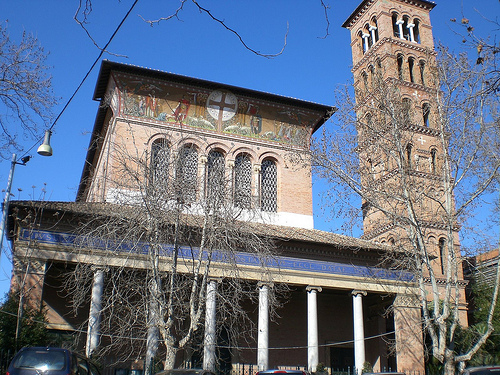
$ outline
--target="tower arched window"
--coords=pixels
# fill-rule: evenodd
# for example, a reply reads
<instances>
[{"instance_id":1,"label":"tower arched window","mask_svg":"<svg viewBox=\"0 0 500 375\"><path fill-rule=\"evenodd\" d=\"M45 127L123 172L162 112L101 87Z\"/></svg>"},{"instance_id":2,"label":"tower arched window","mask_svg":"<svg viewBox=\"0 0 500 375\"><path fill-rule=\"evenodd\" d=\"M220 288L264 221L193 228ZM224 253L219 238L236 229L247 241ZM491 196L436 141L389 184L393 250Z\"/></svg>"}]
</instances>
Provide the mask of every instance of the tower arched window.
<instances>
[{"instance_id":1,"label":"tower arched window","mask_svg":"<svg viewBox=\"0 0 500 375\"><path fill-rule=\"evenodd\" d=\"M397 56L397 61L398 77L401 81L402 80L404 79L403 72L403 68L404 60L403 55L399 54Z\"/></svg>"},{"instance_id":2,"label":"tower arched window","mask_svg":"<svg viewBox=\"0 0 500 375\"><path fill-rule=\"evenodd\" d=\"M260 197L261 209L268 212L277 212L277 165L275 161L271 159L264 159L261 165L260 193Z\"/></svg>"},{"instance_id":3,"label":"tower arched window","mask_svg":"<svg viewBox=\"0 0 500 375\"><path fill-rule=\"evenodd\" d=\"M182 202L187 203L195 202L198 188L198 152L194 145L186 145L179 150L176 172L176 191L178 199Z\"/></svg>"},{"instance_id":4,"label":"tower arched window","mask_svg":"<svg viewBox=\"0 0 500 375\"><path fill-rule=\"evenodd\" d=\"M369 89L368 80L368 76L366 72L362 72L361 76L362 76L363 83L365 91L368 91Z\"/></svg>"},{"instance_id":5,"label":"tower arched window","mask_svg":"<svg viewBox=\"0 0 500 375\"><path fill-rule=\"evenodd\" d=\"M377 42L379 38L378 33L378 28L376 19L374 16L374 19L373 17L369 26L369 31L371 36L372 44L372 45L376 43Z\"/></svg>"},{"instance_id":6,"label":"tower arched window","mask_svg":"<svg viewBox=\"0 0 500 375\"><path fill-rule=\"evenodd\" d=\"M410 125L411 123L411 109L412 103L410 99L408 98L403 98L402 101L402 119L404 123L403 125Z\"/></svg>"},{"instance_id":7,"label":"tower arched window","mask_svg":"<svg viewBox=\"0 0 500 375\"><path fill-rule=\"evenodd\" d=\"M375 70L372 64L368 68L369 74L369 78L370 84L373 90L375 83Z\"/></svg>"},{"instance_id":8,"label":"tower arched window","mask_svg":"<svg viewBox=\"0 0 500 375\"><path fill-rule=\"evenodd\" d=\"M370 48L374 43L370 29L370 25L368 24L366 24L363 31L367 38L368 44L368 48Z\"/></svg>"},{"instance_id":9,"label":"tower arched window","mask_svg":"<svg viewBox=\"0 0 500 375\"><path fill-rule=\"evenodd\" d=\"M402 27L403 31L403 39L409 41L411 40L410 33L409 22L409 18L408 16L404 16L403 19L403 23Z\"/></svg>"},{"instance_id":10,"label":"tower arched window","mask_svg":"<svg viewBox=\"0 0 500 375\"><path fill-rule=\"evenodd\" d=\"M446 250L446 240L443 238L442 237L439 241L438 245L439 249L439 253L440 265L441 273L444 274Z\"/></svg>"},{"instance_id":11,"label":"tower arched window","mask_svg":"<svg viewBox=\"0 0 500 375\"><path fill-rule=\"evenodd\" d=\"M398 22L399 17L397 13L393 13L392 15L392 19L393 33L394 37L400 38L400 30Z\"/></svg>"},{"instance_id":12,"label":"tower arched window","mask_svg":"<svg viewBox=\"0 0 500 375\"><path fill-rule=\"evenodd\" d=\"M219 204L224 199L225 175L225 158L223 153L217 150L213 150L209 152L207 162L207 168L206 183L205 194L207 199L211 200L211 204Z\"/></svg>"},{"instance_id":13,"label":"tower arched window","mask_svg":"<svg viewBox=\"0 0 500 375\"><path fill-rule=\"evenodd\" d=\"M413 23L414 23L413 32L414 36L414 40L416 43L420 43L421 42L420 38L419 27L420 21L417 19L415 19Z\"/></svg>"},{"instance_id":14,"label":"tower arched window","mask_svg":"<svg viewBox=\"0 0 500 375\"><path fill-rule=\"evenodd\" d=\"M251 208L251 179L252 181L251 162L250 157L246 154L240 154L235 158L234 175L234 202L235 206L242 208Z\"/></svg>"},{"instance_id":15,"label":"tower arched window","mask_svg":"<svg viewBox=\"0 0 500 375\"><path fill-rule=\"evenodd\" d=\"M424 103L422 107L422 112L423 122L424 126L429 127L430 106L429 104L430 103Z\"/></svg>"},{"instance_id":16,"label":"tower arched window","mask_svg":"<svg viewBox=\"0 0 500 375\"><path fill-rule=\"evenodd\" d=\"M410 57L408 60L408 66L410 82L414 83L415 82L414 75L414 69L415 61L413 57Z\"/></svg>"},{"instance_id":17,"label":"tower arched window","mask_svg":"<svg viewBox=\"0 0 500 375\"><path fill-rule=\"evenodd\" d=\"M421 84L424 85L425 85L425 62L424 60L420 60L419 63L420 72L420 76Z\"/></svg>"},{"instance_id":18,"label":"tower arched window","mask_svg":"<svg viewBox=\"0 0 500 375\"><path fill-rule=\"evenodd\" d=\"M430 165L431 173L435 174L437 169L437 151L436 149L432 149L431 152L431 161Z\"/></svg>"},{"instance_id":19,"label":"tower arched window","mask_svg":"<svg viewBox=\"0 0 500 375\"><path fill-rule=\"evenodd\" d=\"M152 143L151 148L151 159L150 164L151 178L151 182L155 185L161 184L166 186L168 182L169 170L169 160L170 148L167 140L163 139L157 139Z\"/></svg>"},{"instance_id":20,"label":"tower arched window","mask_svg":"<svg viewBox=\"0 0 500 375\"><path fill-rule=\"evenodd\" d=\"M360 45L360 49L363 54L366 52L365 46L365 42L363 37L363 33L361 30L358 34L358 38Z\"/></svg>"},{"instance_id":21,"label":"tower arched window","mask_svg":"<svg viewBox=\"0 0 500 375\"><path fill-rule=\"evenodd\" d=\"M407 166L410 167L412 166L412 161L411 163L412 155L412 149L413 147L411 143L408 143L406 147L406 158Z\"/></svg>"}]
</instances>

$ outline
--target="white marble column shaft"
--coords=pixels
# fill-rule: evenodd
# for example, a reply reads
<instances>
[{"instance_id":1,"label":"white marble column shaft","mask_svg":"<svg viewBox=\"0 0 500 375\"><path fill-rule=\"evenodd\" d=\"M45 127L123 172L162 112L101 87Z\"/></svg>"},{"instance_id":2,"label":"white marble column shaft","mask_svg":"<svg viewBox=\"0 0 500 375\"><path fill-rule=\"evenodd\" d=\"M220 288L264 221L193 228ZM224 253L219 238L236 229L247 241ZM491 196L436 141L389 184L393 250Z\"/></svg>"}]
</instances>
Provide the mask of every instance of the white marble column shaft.
<instances>
[{"instance_id":1,"label":"white marble column shaft","mask_svg":"<svg viewBox=\"0 0 500 375\"><path fill-rule=\"evenodd\" d=\"M207 286L206 306L205 323L204 348L203 369L215 372L216 358L216 305L217 283L215 280L211 280Z\"/></svg>"},{"instance_id":2,"label":"white marble column shaft","mask_svg":"<svg viewBox=\"0 0 500 375\"><path fill-rule=\"evenodd\" d=\"M269 335L269 286L265 284L259 285L259 299L258 332L258 342L257 359L258 371L263 371L268 369L269 363L269 349L268 345Z\"/></svg>"},{"instance_id":3,"label":"white marble column shaft","mask_svg":"<svg viewBox=\"0 0 500 375\"><path fill-rule=\"evenodd\" d=\"M100 321L102 306L102 297L104 285L104 271L98 268L94 273L94 275L92 291L90 307L88 323L86 347L86 356L90 357L98 346L99 345L100 331Z\"/></svg>"}]
</instances>

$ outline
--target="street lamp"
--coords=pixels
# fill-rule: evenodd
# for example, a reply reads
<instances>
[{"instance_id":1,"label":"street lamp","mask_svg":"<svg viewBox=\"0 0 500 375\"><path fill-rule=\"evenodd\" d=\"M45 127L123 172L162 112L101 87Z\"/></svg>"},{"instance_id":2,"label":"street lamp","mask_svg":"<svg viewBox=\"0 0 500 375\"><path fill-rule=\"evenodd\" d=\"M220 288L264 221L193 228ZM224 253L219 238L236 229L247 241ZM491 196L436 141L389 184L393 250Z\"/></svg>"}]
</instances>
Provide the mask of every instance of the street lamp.
<instances>
[{"instance_id":1,"label":"street lamp","mask_svg":"<svg viewBox=\"0 0 500 375\"><path fill-rule=\"evenodd\" d=\"M14 153L12 156L11 166L7 184L6 192L2 207L2 219L0 229L0 265L1 263L1 255L3 247L3 240L5 232L6 225L8 212L8 208L10 197L13 177L16 164L25 166L27 162L31 159L31 156L25 156L20 159L20 162L17 161L17 155ZM45 133L44 142L39 147L37 151L39 155L46 156L52 156L52 148L50 145L50 141L51 131L46 129Z\"/></svg>"}]
</instances>

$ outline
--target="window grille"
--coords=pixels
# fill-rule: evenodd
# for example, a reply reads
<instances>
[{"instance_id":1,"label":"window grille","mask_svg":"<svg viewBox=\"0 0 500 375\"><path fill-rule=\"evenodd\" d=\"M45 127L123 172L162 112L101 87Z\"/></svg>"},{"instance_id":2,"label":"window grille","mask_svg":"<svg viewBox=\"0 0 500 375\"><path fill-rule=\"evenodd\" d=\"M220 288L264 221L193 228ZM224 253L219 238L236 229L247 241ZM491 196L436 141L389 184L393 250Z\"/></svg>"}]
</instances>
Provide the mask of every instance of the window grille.
<instances>
[{"instance_id":1,"label":"window grille","mask_svg":"<svg viewBox=\"0 0 500 375\"><path fill-rule=\"evenodd\" d=\"M198 151L192 146L187 146L182 148L179 154L179 158L177 168L177 178L176 180L177 184L176 189L179 199L183 202L193 202L196 200L196 196L198 183Z\"/></svg>"},{"instance_id":2,"label":"window grille","mask_svg":"<svg viewBox=\"0 0 500 375\"><path fill-rule=\"evenodd\" d=\"M240 154L235 158L234 177L234 200L235 206L242 208L250 208L251 204L251 181L252 177L251 168L251 161L248 155L244 154Z\"/></svg>"},{"instance_id":3,"label":"window grille","mask_svg":"<svg viewBox=\"0 0 500 375\"><path fill-rule=\"evenodd\" d=\"M150 174L151 190L160 195L164 195L168 192L169 168L169 155L170 149L166 139L158 139L151 145L151 153Z\"/></svg>"},{"instance_id":4,"label":"window grille","mask_svg":"<svg viewBox=\"0 0 500 375\"><path fill-rule=\"evenodd\" d=\"M261 209L264 211L273 212L277 212L277 168L276 163L272 160L267 159L262 162L261 169Z\"/></svg>"},{"instance_id":5,"label":"window grille","mask_svg":"<svg viewBox=\"0 0 500 375\"><path fill-rule=\"evenodd\" d=\"M210 151L207 162L207 175L206 198L219 200L223 198L224 193L224 189L225 163L224 156L221 152L217 151Z\"/></svg>"}]
</instances>

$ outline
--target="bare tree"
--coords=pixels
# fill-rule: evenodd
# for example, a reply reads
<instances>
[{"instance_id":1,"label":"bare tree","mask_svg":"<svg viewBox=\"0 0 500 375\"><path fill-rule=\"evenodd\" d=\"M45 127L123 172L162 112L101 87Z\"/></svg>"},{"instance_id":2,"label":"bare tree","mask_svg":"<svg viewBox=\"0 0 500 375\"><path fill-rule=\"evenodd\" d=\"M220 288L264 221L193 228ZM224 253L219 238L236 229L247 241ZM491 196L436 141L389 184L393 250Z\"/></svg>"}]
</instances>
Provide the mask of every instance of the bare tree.
<instances>
[{"instance_id":1,"label":"bare tree","mask_svg":"<svg viewBox=\"0 0 500 375\"><path fill-rule=\"evenodd\" d=\"M7 22L3 25L0 24L0 101L1 105L0 116L0 158L8 158L12 151L23 149L20 144L24 139L37 139L41 137L40 130L40 122L45 125L52 117L51 109L56 103L51 86L51 78L48 72L48 67L45 62L47 56L36 37L24 31L20 42L16 43L11 40L7 30Z\"/></svg>"},{"instance_id":2,"label":"bare tree","mask_svg":"<svg viewBox=\"0 0 500 375\"><path fill-rule=\"evenodd\" d=\"M332 126L324 129L313 145L312 155L317 173L330 183L329 195L341 197L332 208L337 212L353 213L352 201L361 201L365 238L394 245L402 249L405 257L389 256L386 260L392 267L413 270L420 292L419 298L423 309L423 328L430 341L429 353L445 366L445 374L453 374L457 365L463 366L486 340L494 329L491 322L498 292L498 276L492 297L486 332L475 332L475 344L461 352L455 351L456 330L464 320L464 302L460 247L458 237L460 225L476 218L472 214L492 208L494 190L498 185L500 162L499 153L498 96L493 92L484 89L491 66L471 64L465 55L457 56L440 47L438 66L426 66L428 82L422 82L430 96L430 106L418 108L402 88L401 80L385 74L380 64L370 74L362 77L355 85L355 99L350 86L337 91L338 118ZM435 143L431 151L424 151L421 145L427 142ZM436 232L443 239L437 244ZM354 222L360 223L360 214Z\"/></svg>"},{"instance_id":3,"label":"bare tree","mask_svg":"<svg viewBox=\"0 0 500 375\"><path fill-rule=\"evenodd\" d=\"M106 181L111 202L79 222L78 238L80 255L88 253L94 261L79 263L75 270L69 273L64 290L70 290L75 312L88 303L96 272L102 272L104 279L99 317L104 344L99 347L96 354L122 353L121 361L154 354L159 343L158 352L164 354L164 368L169 369L175 367L177 354L180 350L193 353L201 350L207 298L207 290L216 290L217 308L217 336L227 337L226 347L254 334L254 326L248 318L245 305L256 300L258 291L254 279L272 284L273 279L268 266L272 256L273 242L271 238L255 234L249 221L256 213L256 203L249 192L240 188L232 173L232 168L220 152L213 150L207 155L199 155L191 144L180 146L182 139L172 144L166 138L158 138L153 144L150 152L139 151L140 140L117 138L113 145L114 179ZM248 276L240 267L242 257L249 259L257 266L252 277ZM91 309L89 324L94 320ZM130 134L134 133L131 123Z\"/></svg>"}]
</instances>

